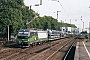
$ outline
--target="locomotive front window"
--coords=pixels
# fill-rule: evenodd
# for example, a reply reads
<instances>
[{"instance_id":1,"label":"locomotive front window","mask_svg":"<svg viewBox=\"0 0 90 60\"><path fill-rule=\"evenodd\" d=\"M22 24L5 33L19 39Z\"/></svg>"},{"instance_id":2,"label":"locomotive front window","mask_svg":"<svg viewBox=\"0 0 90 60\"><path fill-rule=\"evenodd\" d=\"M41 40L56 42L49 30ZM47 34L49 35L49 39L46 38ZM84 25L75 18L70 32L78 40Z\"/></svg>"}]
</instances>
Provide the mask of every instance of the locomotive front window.
<instances>
[{"instance_id":1,"label":"locomotive front window","mask_svg":"<svg viewBox=\"0 0 90 60\"><path fill-rule=\"evenodd\" d=\"M28 33L30 32L20 32L19 31L18 36L27 36L28 38Z\"/></svg>"}]
</instances>

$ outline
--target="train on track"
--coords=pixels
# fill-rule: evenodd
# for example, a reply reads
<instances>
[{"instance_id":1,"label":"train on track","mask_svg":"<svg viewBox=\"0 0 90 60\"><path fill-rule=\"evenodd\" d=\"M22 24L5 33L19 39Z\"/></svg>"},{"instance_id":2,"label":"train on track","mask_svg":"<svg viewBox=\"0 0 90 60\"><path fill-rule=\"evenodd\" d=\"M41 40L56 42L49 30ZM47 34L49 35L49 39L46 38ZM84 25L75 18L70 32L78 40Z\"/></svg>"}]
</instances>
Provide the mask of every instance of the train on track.
<instances>
[{"instance_id":1,"label":"train on track","mask_svg":"<svg viewBox=\"0 0 90 60\"><path fill-rule=\"evenodd\" d=\"M12 43L14 43L21 47L27 47L39 44L43 44L44 42L48 42L59 39L68 37L72 36L70 34L64 33L60 31L54 30L50 31L52 30L44 30L46 31L42 30L34 30L26 29L22 29L18 31L17 37L16 37L12 40L9 41L6 39L3 40L2 38L0 41L0 45L14 44Z\"/></svg>"},{"instance_id":2,"label":"train on track","mask_svg":"<svg viewBox=\"0 0 90 60\"><path fill-rule=\"evenodd\" d=\"M28 46L28 47L33 45L42 44L45 42L51 41L57 39L64 38L64 34L59 31L54 31L56 30L52 31L47 30L49 31L45 31L31 30L26 29L23 29L19 30L17 37L17 41L16 39L18 45L21 46L26 46L24 47Z\"/></svg>"}]
</instances>

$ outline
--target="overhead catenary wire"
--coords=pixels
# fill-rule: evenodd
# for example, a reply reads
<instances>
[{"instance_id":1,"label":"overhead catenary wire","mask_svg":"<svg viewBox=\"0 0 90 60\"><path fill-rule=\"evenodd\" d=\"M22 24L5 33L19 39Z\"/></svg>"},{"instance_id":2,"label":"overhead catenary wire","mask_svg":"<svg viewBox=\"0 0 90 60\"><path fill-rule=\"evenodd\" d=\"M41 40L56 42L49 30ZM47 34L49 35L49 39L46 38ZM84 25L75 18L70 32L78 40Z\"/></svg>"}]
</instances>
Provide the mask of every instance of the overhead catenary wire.
<instances>
[{"instance_id":1,"label":"overhead catenary wire","mask_svg":"<svg viewBox=\"0 0 90 60\"><path fill-rule=\"evenodd\" d=\"M70 8L71 8L67 0L66 0L67 2L67 4L72 15L72 12Z\"/></svg>"},{"instance_id":2,"label":"overhead catenary wire","mask_svg":"<svg viewBox=\"0 0 90 60\"><path fill-rule=\"evenodd\" d=\"M66 12L66 11L62 5L59 0L56 2L59 2L60 5L68 16L70 15Z\"/></svg>"},{"instance_id":3,"label":"overhead catenary wire","mask_svg":"<svg viewBox=\"0 0 90 60\"><path fill-rule=\"evenodd\" d=\"M67 2L68 7L70 12L69 11L70 15L69 13L70 19L72 19L72 15L74 11L71 10L71 7L73 9L71 5L70 4L70 0L68 4L68 0L66 0ZM73 20L76 21L78 19L76 18ZM73 17L75 17L74 15Z\"/></svg>"}]
</instances>

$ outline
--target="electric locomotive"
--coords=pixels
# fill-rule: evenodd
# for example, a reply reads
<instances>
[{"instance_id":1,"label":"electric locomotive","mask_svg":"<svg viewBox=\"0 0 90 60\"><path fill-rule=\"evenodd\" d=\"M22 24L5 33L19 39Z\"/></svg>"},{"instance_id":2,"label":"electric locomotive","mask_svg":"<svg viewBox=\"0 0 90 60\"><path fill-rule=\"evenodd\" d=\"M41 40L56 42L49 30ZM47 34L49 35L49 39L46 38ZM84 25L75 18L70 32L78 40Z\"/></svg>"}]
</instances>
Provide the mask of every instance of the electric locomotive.
<instances>
[{"instance_id":1,"label":"electric locomotive","mask_svg":"<svg viewBox=\"0 0 90 60\"><path fill-rule=\"evenodd\" d=\"M21 29L23 30L19 30L17 38L17 44L21 46L30 46L30 44L32 44L35 40L39 40L38 39L37 31L33 30Z\"/></svg>"}]
</instances>

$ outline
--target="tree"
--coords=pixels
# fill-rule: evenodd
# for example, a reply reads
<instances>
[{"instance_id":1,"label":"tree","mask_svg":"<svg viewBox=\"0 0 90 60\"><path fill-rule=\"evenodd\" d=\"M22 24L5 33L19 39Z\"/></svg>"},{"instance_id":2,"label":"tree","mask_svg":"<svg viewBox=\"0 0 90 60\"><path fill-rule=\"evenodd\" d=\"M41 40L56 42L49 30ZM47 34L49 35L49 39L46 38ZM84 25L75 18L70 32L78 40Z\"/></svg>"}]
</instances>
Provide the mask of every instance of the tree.
<instances>
[{"instance_id":1,"label":"tree","mask_svg":"<svg viewBox=\"0 0 90 60\"><path fill-rule=\"evenodd\" d=\"M38 28L46 30L47 29L56 29L55 24L56 26L56 19L55 19L50 16L45 16L41 17L38 17L34 20L33 25L34 28ZM42 21L43 21L43 22L42 23Z\"/></svg>"},{"instance_id":2,"label":"tree","mask_svg":"<svg viewBox=\"0 0 90 60\"><path fill-rule=\"evenodd\" d=\"M12 25L12 29L13 29L12 33L15 34L17 34L18 30L22 29L23 27L24 29L28 27L39 29L42 29L47 30L45 29L59 30L62 24L62 26L66 26L77 27L75 25L64 23L56 22L58 21L54 18L50 16L46 16L40 17L38 13L37 13L33 10L32 9L30 10L28 6L25 6L23 0L0 0L0 28L3 28L1 29L5 35L6 32L7 34L7 26L10 25L8 26ZM29 21L33 21L28 25L26 25L27 21L28 23Z\"/></svg>"},{"instance_id":3,"label":"tree","mask_svg":"<svg viewBox=\"0 0 90 60\"><path fill-rule=\"evenodd\" d=\"M16 33L18 28L20 28L18 29L22 28L23 24L22 17L22 13L20 9L23 7L21 6L24 6L23 0L0 0L0 17L1 17L0 21L1 25L5 26L6 27L8 25L12 25L13 29L14 29L13 33ZM5 30L6 28L3 29ZM4 31L4 32L5 32L5 31Z\"/></svg>"}]
</instances>

